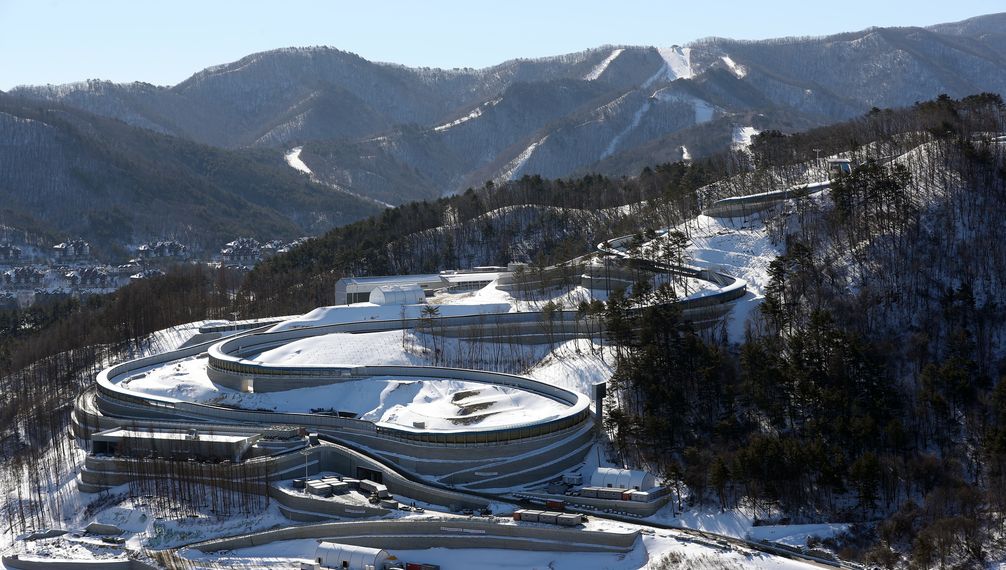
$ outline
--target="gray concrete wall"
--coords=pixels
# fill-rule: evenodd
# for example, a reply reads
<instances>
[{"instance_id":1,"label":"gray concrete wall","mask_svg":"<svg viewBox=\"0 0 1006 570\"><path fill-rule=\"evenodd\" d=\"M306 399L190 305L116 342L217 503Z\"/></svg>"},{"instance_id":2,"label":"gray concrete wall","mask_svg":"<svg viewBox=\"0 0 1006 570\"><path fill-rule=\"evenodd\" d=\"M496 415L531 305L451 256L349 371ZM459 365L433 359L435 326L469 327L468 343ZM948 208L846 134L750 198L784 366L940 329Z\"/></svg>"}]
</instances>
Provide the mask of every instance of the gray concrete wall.
<instances>
[{"instance_id":1,"label":"gray concrete wall","mask_svg":"<svg viewBox=\"0 0 1006 570\"><path fill-rule=\"evenodd\" d=\"M461 492L443 489L405 478L394 470L376 460L340 445L327 443L310 448L312 455L307 458L308 472L333 471L355 477L358 466L384 473L384 483L391 493L414 500L451 507L479 509L488 505L488 500ZM301 477L304 473L305 457L298 452L277 457L257 458L246 463L258 468L243 471L230 464L190 464L186 466L193 471L194 480L208 484L218 483L229 476L232 482L248 481L253 483L241 487L252 492L273 496L268 482ZM78 485L82 492L95 492L136 480L140 475L134 472L135 461L108 456L89 456L85 458ZM310 511L311 502L296 501L286 505L293 509ZM339 514L322 509L321 514ZM154 474L144 476L151 479Z\"/></svg>"},{"instance_id":2,"label":"gray concrete wall","mask_svg":"<svg viewBox=\"0 0 1006 570\"><path fill-rule=\"evenodd\" d=\"M501 524L486 520L457 518L436 520L363 521L348 523L328 523L291 527L247 535L198 543L190 547L203 552L211 552L256 546L284 540L316 538L370 547L412 549L436 547L461 548L501 548L544 551L615 552L629 552L634 546L640 532L624 533L613 533L532 525Z\"/></svg>"},{"instance_id":3,"label":"gray concrete wall","mask_svg":"<svg viewBox=\"0 0 1006 570\"><path fill-rule=\"evenodd\" d=\"M652 501L647 502L612 500L541 493L525 493L520 496L533 497L544 501L549 499L565 501L568 507L574 509L579 506L598 511L610 510L640 517L647 517L652 515L668 503L671 498L670 494L663 495Z\"/></svg>"},{"instance_id":4,"label":"gray concrete wall","mask_svg":"<svg viewBox=\"0 0 1006 570\"><path fill-rule=\"evenodd\" d=\"M5 568L20 570L79 570L83 569L106 570L149 570L153 567L139 561L127 560L88 560L46 559L35 557L22 559L15 555L6 555L0 558Z\"/></svg>"},{"instance_id":5,"label":"gray concrete wall","mask_svg":"<svg viewBox=\"0 0 1006 570\"><path fill-rule=\"evenodd\" d=\"M283 506L294 511L330 517L356 518L375 517L386 515L391 512L387 509L365 505L355 505L341 502L337 499L321 498L271 486L269 490L269 496Z\"/></svg>"}]
</instances>

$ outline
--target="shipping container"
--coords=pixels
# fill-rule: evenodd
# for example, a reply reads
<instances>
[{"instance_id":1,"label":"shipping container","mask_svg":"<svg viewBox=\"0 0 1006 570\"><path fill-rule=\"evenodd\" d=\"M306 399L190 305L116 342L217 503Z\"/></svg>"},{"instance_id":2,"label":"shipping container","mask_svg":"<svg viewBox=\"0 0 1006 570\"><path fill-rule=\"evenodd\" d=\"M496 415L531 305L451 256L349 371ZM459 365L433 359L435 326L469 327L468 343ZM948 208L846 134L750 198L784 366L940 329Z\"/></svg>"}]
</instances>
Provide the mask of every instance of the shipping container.
<instances>
[{"instance_id":1,"label":"shipping container","mask_svg":"<svg viewBox=\"0 0 1006 570\"><path fill-rule=\"evenodd\" d=\"M557 517L562 513L552 512L546 512L548 511L540 513L538 517L538 522L542 523L551 524L557 524Z\"/></svg>"},{"instance_id":2,"label":"shipping container","mask_svg":"<svg viewBox=\"0 0 1006 570\"><path fill-rule=\"evenodd\" d=\"M369 480L360 481L360 489L364 491L377 494L381 498L390 498L391 495L386 486Z\"/></svg>"},{"instance_id":3,"label":"shipping container","mask_svg":"<svg viewBox=\"0 0 1006 570\"><path fill-rule=\"evenodd\" d=\"M577 486L582 485L583 479L582 474L578 473L573 474L563 474L563 482L569 485Z\"/></svg>"},{"instance_id":4,"label":"shipping container","mask_svg":"<svg viewBox=\"0 0 1006 570\"><path fill-rule=\"evenodd\" d=\"M596 492L596 497L600 499L613 500L621 500L623 491L620 489L616 489L598 488Z\"/></svg>"},{"instance_id":5,"label":"shipping container","mask_svg":"<svg viewBox=\"0 0 1006 570\"><path fill-rule=\"evenodd\" d=\"M542 511L532 510L525 510L521 517L521 521L532 522L538 522L540 514L542 514Z\"/></svg>"},{"instance_id":6,"label":"shipping container","mask_svg":"<svg viewBox=\"0 0 1006 570\"><path fill-rule=\"evenodd\" d=\"M548 499L550 500L546 500L546 508L552 511L560 511L560 512L565 510L565 502L562 500Z\"/></svg>"},{"instance_id":7,"label":"shipping container","mask_svg":"<svg viewBox=\"0 0 1006 570\"><path fill-rule=\"evenodd\" d=\"M582 523L580 514L566 513L558 515L556 523L559 525L564 526L576 526Z\"/></svg>"},{"instance_id":8,"label":"shipping container","mask_svg":"<svg viewBox=\"0 0 1006 570\"><path fill-rule=\"evenodd\" d=\"M519 509L514 512L512 516L513 516L513 520L517 521L521 521L522 520L522 516L525 511L524 509Z\"/></svg>"}]
</instances>

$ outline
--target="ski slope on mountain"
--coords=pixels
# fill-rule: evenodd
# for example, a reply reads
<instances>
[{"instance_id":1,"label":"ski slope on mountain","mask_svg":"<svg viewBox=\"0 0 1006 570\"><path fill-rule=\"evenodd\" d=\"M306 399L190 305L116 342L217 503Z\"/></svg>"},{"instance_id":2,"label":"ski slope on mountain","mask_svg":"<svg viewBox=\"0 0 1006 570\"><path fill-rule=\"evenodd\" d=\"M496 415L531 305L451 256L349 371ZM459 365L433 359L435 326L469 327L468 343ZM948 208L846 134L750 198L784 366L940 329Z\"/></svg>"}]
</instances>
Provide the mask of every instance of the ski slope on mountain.
<instances>
[{"instance_id":1,"label":"ski slope on mountain","mask_svg":"<svg viewBox=\"0 0 1006 570\"><path fill-rule=\"evenodd\" d=\"M598 79L615 59L624 52L623 48L612 50L611 54L596 66L583 78L589 82Z\"/></svg>"}]
</instances>

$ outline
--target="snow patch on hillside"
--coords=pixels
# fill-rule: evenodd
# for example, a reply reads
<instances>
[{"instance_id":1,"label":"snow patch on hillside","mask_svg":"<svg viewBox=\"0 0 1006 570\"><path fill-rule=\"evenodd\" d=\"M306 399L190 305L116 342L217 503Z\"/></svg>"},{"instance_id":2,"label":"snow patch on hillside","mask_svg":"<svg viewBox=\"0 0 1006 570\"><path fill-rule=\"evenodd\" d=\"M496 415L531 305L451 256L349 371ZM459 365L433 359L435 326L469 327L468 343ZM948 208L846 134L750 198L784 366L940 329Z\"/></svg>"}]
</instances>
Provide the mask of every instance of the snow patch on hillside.
<instances>
[{"instance_id":1,"label":"snow patch on hillside","mask_svg":"<svg viewBox=\"0 0 1006 570\"><path fill-rule=\"evenodd\" d=\"M678 93L669 92L667 86L654 92L650 97L661 101L670 102L683 102L692 104L694 111L694 116L695 124L702 124L712 120L716 111L716 107L710 103L702 99L690 95Z\"/></svg>"},{"instance_id":2,"label":"snow patch on hillside","mask_svg":"<svg viewBox=\"0 0 1006 570\"><path fill-rule=\"evenodd\" d=\"M745 77L747 74L747 69L743 66L736 63L733 59L728 56L722 56L721 59L727 66L735 75L736 77L741 78Z\"/></svg>"},{"instance_id":3,"label":"snow patch on hillside","mask_svg":"<svg viewBox=\"0 0 1006 570\"><path fill-rule=\"evenodd\" d=\"M300 155L303 147L295 147L285 154L284 158L289 166L308 175L313 175L312 170L301 160Z\"/></svg>"},{"instance_id":4,"label":"snow patch on hillside","mask_svg":"<svg viewBox=\"0 0 1006 570\"><path fill-rule=\"evenodd\" d=\"M651 103L648 99L634 114L630 123L611 140L605 151L601 154L600 159L603 159L613 154L623 139L627 135L639 125L643 116L648 112L651 107Z\"/></svg>"},{"instance_id":5,"label":"snow patch on hillside","mask_svg":"<svg viewBox=\"0 0 1006 570\"><path fill-rule=\"evenodd\" d=\"M503 182L512 180L516 177L538 147L547 140L548 134L546 136L531 144L515 158L508 163L501 174L497 177L496 181Z\"/></svg>"},{"instance_id":6,"label":"snow patch on hillside","mask_svg":"<svg viewBox=\"0 0 1006 570\"><path fill-rule=\"evenodd\" d=\"M683 48L678 46L674 46L669 48L656 48L658 53L664 61L664 64L659 71L643 83L643 88L647 87L660 80L673 81L680 78L691 78L695 75L690 60L691 48Z\"/></svg>"},{"instance_id":7,"label":"snow patch on hillside","mask_svg":"<svg viewBox=\"0 0 1006 570\"><path fill-rule=\"evenodd\" d=\"M612 61L613 61L624 52L623 47L612 51L610 55L593 68L584 78L585 80L590 81L598 79L608 67Z\"/></svg>"},{"instance_id":8,"label":"snow patch on hillside","mask_svg":"<svg viewBox=\"0 0 1006 570\"><path fill-rule=\"evenodd\" d=\"M436 126L433 130L437 132L441 132L476 118L480 117L485 110L496 105L502 101L502 97L483 103L466 115L452 121Z\"/></svg>"},{"instance_id":9,"label":"snow patch on hillside","mask_svg":"<svg viewBox=\"0 0 1006 570\"><path fill-rule=\"evenodd\" d=\"M573 339L561 344L528 372L530 377L549 384L592 396L594 385L608 382L615 370L614 347L602 347L588 339Z\"/></svg>"},{"instance_id":10,"label":"snow patch on hillside","mask_svg":"<svg viewBox=\"0 0 1006 570\"><path fill-rule=\"evenodd\" d=\"M748 126L742 127L734 127L732 137L732 148L736 150L745 149L751 145L752 137L760 133L755 127Z\"/></svg>"}]
</instances>

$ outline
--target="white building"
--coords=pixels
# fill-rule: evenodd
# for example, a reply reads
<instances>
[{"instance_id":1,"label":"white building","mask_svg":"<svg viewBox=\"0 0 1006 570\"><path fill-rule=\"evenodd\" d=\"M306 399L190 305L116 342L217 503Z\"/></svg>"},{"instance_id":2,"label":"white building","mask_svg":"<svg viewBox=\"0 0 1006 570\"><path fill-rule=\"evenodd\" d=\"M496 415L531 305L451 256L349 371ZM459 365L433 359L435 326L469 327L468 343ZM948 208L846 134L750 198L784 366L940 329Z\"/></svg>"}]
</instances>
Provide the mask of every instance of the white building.
<instances>
[{"instance_id":1,"label":"white building","mask_svg":"<svg viewBox=\"0 0 1006 570\"><path fill-rule=\"evenodd\" d=\"M356 570L385 569L388 562L395 559L384 550L373 548L328 542L323 542L318 545L315 556L318 564L323 568Z\"/></svg>"},{"instance_id":2,"label":"white building","mask_svg":"<svg viewBox=\"0 0 1006 570\"><path fill-rule=\"evenodd\" d=\"M398 285L416 285L425 291L437 289L444 287L444 283L439 274L378 276L368 277L346 277L339 280L335 285L336 305L343 305L370 301L370 293L379 287Z\"/></svg>"},{"instance_id":3,"label":"white building","mask_svg":"<svg viewBox=\"0 0 1006 570\"><path fill-rule=\"evenodd\" d=\"M425 302L425 292L421 286L414 284L382 285L372 290L369 296L369 302L378 305L407 305L420 304Z\"/></svg>"},{"instance_id":4,"label":"white building","mask_svg":"<svg viewBox=\"0 0 1006 570\"><path fill-rule=\"evenodd\" d=\"M657 486L655 478L652 474L643 471L603 467L598 467L591 477L590 487L622 489L642 491L648 490Z\"/></svg>"}]
</instances>

